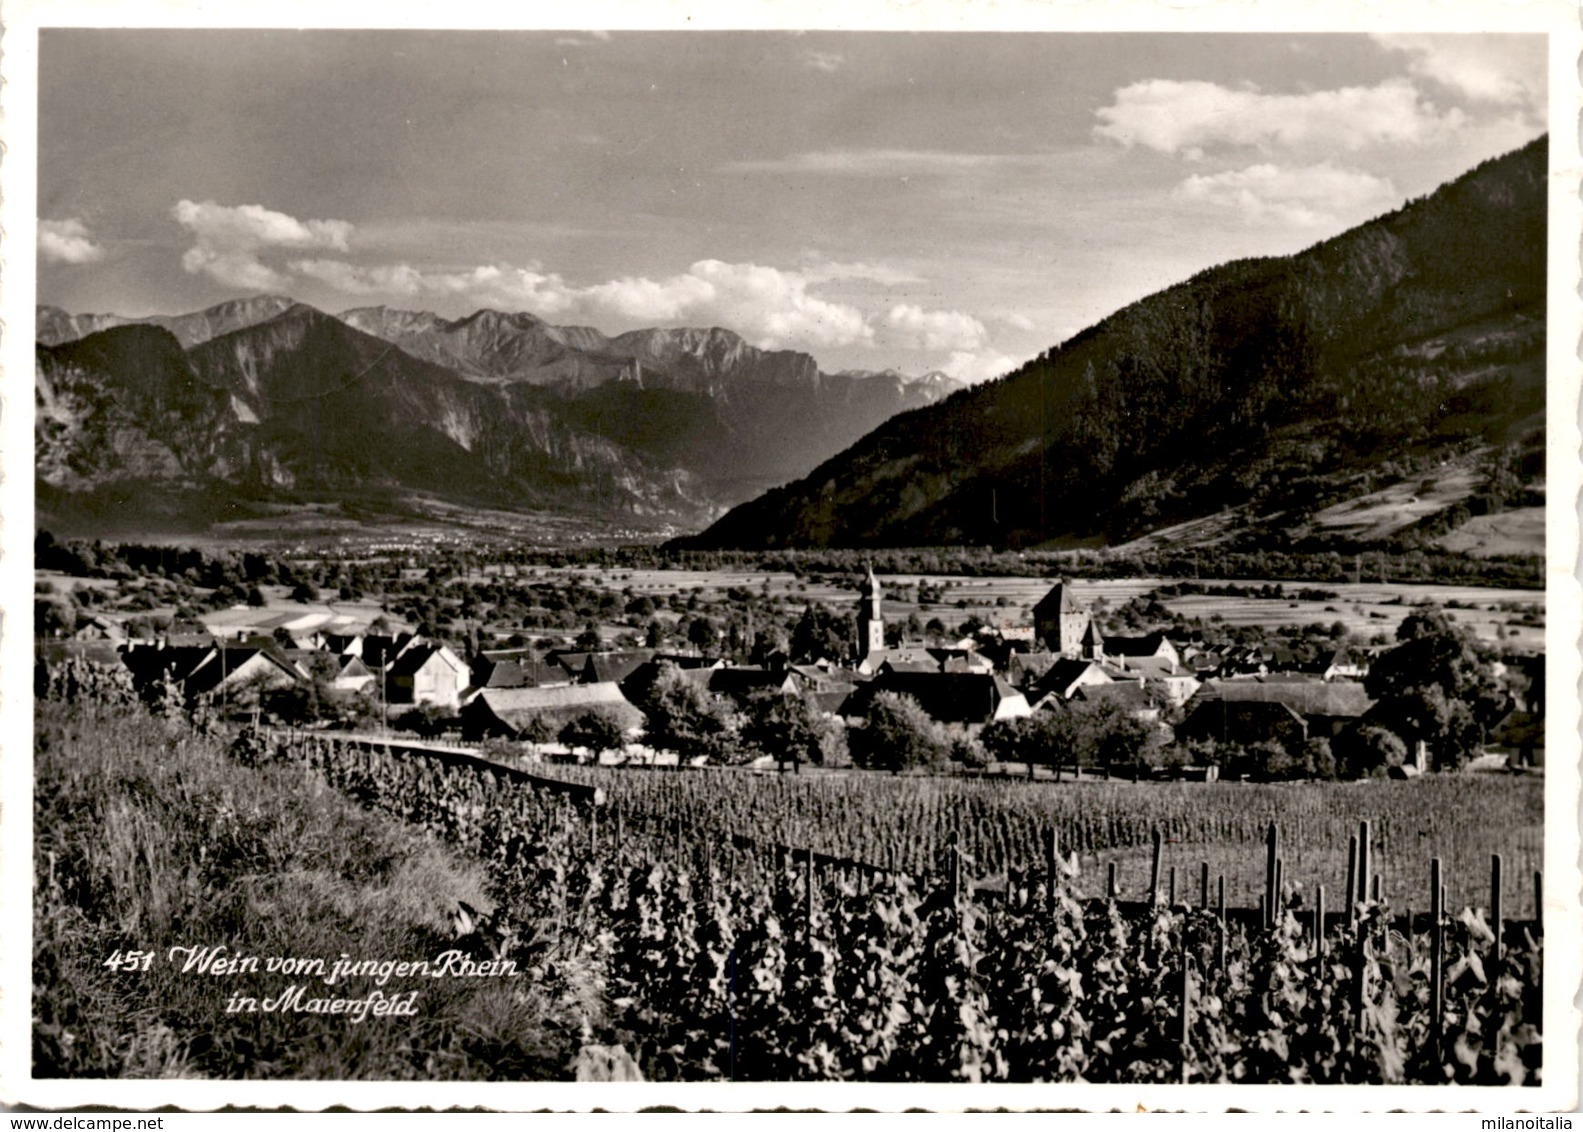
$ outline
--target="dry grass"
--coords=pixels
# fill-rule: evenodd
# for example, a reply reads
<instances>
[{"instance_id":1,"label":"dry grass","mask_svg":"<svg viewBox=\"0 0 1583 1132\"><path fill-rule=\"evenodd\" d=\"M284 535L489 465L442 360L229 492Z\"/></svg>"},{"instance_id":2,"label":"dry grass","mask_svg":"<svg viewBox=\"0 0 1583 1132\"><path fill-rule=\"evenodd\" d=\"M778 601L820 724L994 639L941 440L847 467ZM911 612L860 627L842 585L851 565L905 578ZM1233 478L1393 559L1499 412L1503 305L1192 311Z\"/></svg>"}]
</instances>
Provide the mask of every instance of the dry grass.
<instances>
[{"instance_id":1,"label":"dry grass","mask_svg":"<svg viewBox=\"0 0 1583 1132\"><path fill-rule=\"evenodd\" d=\"M358 1025L341 1016L225 1013L230 995L277 995L294 981L316 983L315 995L359 998L375 987L370 978L332 986L274 973L204 978L163 962L170 947L212 944L250 955L410 960L431 958L451 944L451 915L459 899L482 907L491 904L485 872L393 820L365 812L299 768L246 768L231 761L216 742L126 708L40 703L36 740L33 1063L35 1076L383 1079L535 1079L563 1076L579 1045L575 1020L559 1018L526 979L391 981L387 994L420 987L416 1016L369 1018ZM157 957L148 973L111 972L102 965L113 951L153 950Z\"/></svg>"}]
</instances>

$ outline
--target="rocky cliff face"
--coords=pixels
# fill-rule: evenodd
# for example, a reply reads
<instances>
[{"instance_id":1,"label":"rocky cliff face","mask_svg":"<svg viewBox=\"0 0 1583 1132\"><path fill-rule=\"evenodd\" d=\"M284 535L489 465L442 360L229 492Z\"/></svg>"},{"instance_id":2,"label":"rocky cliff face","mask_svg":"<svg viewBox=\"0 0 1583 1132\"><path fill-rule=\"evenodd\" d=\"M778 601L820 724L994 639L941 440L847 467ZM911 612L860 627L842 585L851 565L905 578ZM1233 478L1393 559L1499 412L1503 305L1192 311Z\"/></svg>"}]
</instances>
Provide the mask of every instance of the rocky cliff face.
<instances>
[{"instance_id":1,"label":"rocky cliff face","mask_svg":"<svg viewBox=\"0 0 1583 1132\"><path fill-rule=\"evenodd\" d=\"M263 295L222 303L198 312L174 316L158 315L139 318L108 314L72 315L56 307L40 306L36 312L36 342L45 345L56 345L82 338L102 330L129 325L155 326L170 331L182 347L190 347L225 333L272 319L291 307L294 301L281 296Z\"/></svg>"},{"instance_id":2,"label":"rocky cliff face","mask_svg":"<svg viewBox=\"0 0 1583 1132\"><path fill-rule=\"evenodd\" d=\"M734 503L805 472L898 411L934 401L953 386L938 374L914 383L896 373L824 375L806 353L759 350L726 329L655 329L608 337L588 327L555 327L530 314L481 311L460 320L381 307L361 308L333 317L281 297L265 296L186 315L136 319L39 309L39 476L53 491L103 491L123 479L209 490L299 494L420 491L458 502L510 508L609 507L699 525Z\"/></svg>"}]
</instances>

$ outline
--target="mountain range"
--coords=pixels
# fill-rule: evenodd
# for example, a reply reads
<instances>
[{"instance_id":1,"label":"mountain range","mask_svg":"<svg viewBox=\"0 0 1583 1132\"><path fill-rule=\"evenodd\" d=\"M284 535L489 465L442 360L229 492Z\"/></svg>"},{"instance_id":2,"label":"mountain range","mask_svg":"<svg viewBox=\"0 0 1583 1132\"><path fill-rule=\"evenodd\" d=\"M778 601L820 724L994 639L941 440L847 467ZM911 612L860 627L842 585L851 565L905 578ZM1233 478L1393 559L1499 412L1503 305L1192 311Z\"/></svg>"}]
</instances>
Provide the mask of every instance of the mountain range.
<instances>
[{"instance_id":1,"label":"mountain range","mask_svg":"<svg viewBox=\"0 0 1583 1132\"><path fill-rule=\"evenodd\" d=\"M1228 262L1128 306L1004 377L891 419L800 479L740 506L682 545L717 548L991 545L1018 548L1118 545L1175 525L1234 515L1230 528L1288 540L1323 532L1327 507L1454 462L1469 469L1468 496L1514 467L1524 468L1529 502L1543 467L1545 406L1547 138L1539 138L1390 213L1294 255Z\"/></svg>"},{"instance_id":2,"label":"mountain range","mask_svg":"<svg viewBox=\"0 0 1583 1132\"><path fill-rule=\"evenodd\" d=\"M450 506L567 512L599 519L658 520L695 527L729 505L803 473L895 413L927 404L961 387L941 373L910 379L896 372L826 374L803 352L759 350L725 329L650 329L609 337L589 327L555 327L530 314L483 310L460 320L375 306L333 316L280 296L263 295L176 316L73 315L52 306L37 308L36 461L40 515L67 530L122 512L167 525L201 525L261 507L330 501L365 511L407 506L420 496Z\"/></svg>"}]
</instances>

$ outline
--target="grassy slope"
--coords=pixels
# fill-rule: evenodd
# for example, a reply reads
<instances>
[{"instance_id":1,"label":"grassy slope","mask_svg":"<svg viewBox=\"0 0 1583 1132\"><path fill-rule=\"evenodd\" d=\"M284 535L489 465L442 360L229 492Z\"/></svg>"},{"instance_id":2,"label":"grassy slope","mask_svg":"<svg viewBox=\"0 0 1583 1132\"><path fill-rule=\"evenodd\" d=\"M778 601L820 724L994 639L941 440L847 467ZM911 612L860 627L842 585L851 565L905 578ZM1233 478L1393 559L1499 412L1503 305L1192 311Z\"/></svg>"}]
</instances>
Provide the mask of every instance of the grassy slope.
<instances>
[{"instance_id":1,"label":"grassy slope","mask_svg":"<svg viewBox=\"0 0 1583 1132\"><path fill-rule=\"evenodd\" d=\"M371 1017L356 1026L342 1016L224 1013L230 994L278 994L297 979L277 974L200 978L158 961L146 975L107 971L101 964L117 949L153 949L162 961L169 947L225 943L233 953L408 960L431 958L451 945L451 918L459 900L487 906L485 873L394 820L370 813L291 767L251 769L232 762L218 744L130 709L40 702L36 739L33 1065L36 1076L419 1079L538 1079L563 1076L578 1046L575 1025L559 1026L525 980L423 980L414 1018ZM356 998L373 989L372 979L356 979L311 993ZM387 995L421 985L392 980Z\"/></svg>"}]
</instances>

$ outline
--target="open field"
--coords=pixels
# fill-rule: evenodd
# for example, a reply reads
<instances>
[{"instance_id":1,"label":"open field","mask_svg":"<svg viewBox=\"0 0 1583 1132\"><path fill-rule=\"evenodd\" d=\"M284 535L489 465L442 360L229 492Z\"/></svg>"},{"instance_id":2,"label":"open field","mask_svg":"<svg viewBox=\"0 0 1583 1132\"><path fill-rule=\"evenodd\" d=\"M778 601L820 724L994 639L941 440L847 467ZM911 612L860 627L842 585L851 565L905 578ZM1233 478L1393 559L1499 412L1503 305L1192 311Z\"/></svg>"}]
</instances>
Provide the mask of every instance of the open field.
<instances>
[{"instance_id":1,"label":"open field","mask_svg":"<svg viewBox=\"0 0 1583 1132\"><path fill-rule=\"evenodd\" d=\"M1544 595L1540 591L1362 581L1317 585L1338 596L1324 600L1187 595L1163 599L1166 608L1185 617L1269 628L1343 622L1349 631L1365 638L1381 633L1390 638L1414 605L1426 602L1472 607L1451 609L1451 616L1484 639L1495 642L1499 628L1507 642L1526 649L1544 648ZM788 573L753 570L673 570L605 569L583 566L563 568L537 567L522 573L529 578L574 580L589 586L658 597L696 591L701 602L718 601L732 588L843 607L855 599L852 582L845 579L808 580ZM1029 622L1032 606L1048 592L1052 581L1042 577L977 577L942 575L884 575L886 616L902 619L915 612L924 621L937 616L950 625L973 615L992 625ZM1117 607L1167 584L1162 578L1073 581L1073 596L1097 610ZM924 604L909 599L921 581L940 590L940 600ZM1205 586L1261 584L1201 579ZM1299 583L1284 583L1291 596L1304 587Z\"/></svg>"},{"instance_id":2,"label":"open field","mask_svg":"<svg viewBox=\"0 0 1583 1132\"><path fill-rule=\"evenodd\" d=\"M1477 516L1437 540L1439 545L1448 550L1461 552L1476 556L1541 553L1545 544L1545 509L1541 507L1527 507L1490 515Z\"/></svg>"},{"instance_id":3,"label":"open field","mask_svg":"<svg viewBox=\"0 0 1583 1132\"><path fill-rule=\"evenodd\" d=\"M1313 526L1330 534L1343 534L1354 539L1368 541L1386 538L1471 496L1487 477L1473 458L1464 460L1435 474L1403 481L1314 513ZM1539 547L1526 546L1512 553L1536 553L1542 551L1542 529Z\"/></svg>"}]
</instances>

